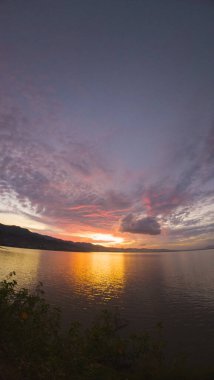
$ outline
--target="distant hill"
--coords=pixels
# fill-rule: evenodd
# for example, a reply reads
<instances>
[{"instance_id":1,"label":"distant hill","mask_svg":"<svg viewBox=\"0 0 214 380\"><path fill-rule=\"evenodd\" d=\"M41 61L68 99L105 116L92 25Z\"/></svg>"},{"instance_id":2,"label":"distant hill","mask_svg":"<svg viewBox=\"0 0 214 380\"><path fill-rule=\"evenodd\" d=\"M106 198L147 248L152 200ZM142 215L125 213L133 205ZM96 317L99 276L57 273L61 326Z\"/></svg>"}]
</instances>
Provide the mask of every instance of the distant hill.
<instances>
[{"instance_id":1,"label":"distant hill","mask_svg":"<svg viewBox=\"0 0 214 380\"><path fill-rule=\"evenodd\" d=\"M13 226L5 225L0 223L0 246L5 246L22 248L37 249L45 250L64 251L73 251L90 252L94 251L99 252L129 252L133 253L148 252L156 252L179 251L183 250L171 250L163 248L156 249L138 248L123 248L107 247L84 242L79 242L67 241L36 233L32 232L28 229L17 226ZM208 246L203 249L213 249L214 246ZM197 249L189 249L190 252Z\"/></svg>"},{"instance_id":2,"label":"distant hill","mask_svg":"<svg viewBox=\"0 0 214 380\"><path fill-rule=\"evenodd\" d=\"M16 226L11 226L0 224L0 245L5 246L25 248L38 249L48 250L71 251L91 251L100 247L89 243L78 243L70 241L66 241L48 236L32 232L27 229Z\"/></svg>"},{"instance_id":3,"label":"distant hill","mask_svg":"<svg viewBox=\"0 0 214 380\"><path fill-rule=\"evenodd\" d=\"M84 242L79 242L67 241L36 233L32 232L26 228L22 228L18 226L13 226L5 225L0 223L0 246L5 246L22 248L37 249L47 250L64 251L83 251L88 252L92 251L121 252L150 252L155 251L159 252L168 250L164 249L135 249L111 248Z\"/></svg>"}]
</instances>

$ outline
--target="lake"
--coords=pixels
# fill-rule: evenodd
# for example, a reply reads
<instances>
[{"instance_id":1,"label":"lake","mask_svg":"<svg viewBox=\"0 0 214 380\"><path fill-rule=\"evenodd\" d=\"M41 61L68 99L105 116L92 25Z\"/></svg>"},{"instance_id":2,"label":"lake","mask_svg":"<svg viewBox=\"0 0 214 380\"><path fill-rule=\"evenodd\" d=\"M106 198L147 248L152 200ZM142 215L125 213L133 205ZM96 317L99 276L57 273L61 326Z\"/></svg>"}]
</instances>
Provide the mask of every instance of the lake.
<instances>
[{"instance_id":1,"label":"lake","mask_svg":"<svg viewBox=\"0 0 214 380\"><path fill-rule=\"evenodd\" d=\"M0 247L0 280L4 279L9 272L16 271L16 278L20 287L27 287L33 290L39 281L43 282L47 299L51 304L60 306L63 312L63 325L67 324L69 320L78 320L87 325L99 311L104 309L119 310L122 316L130 322L128 327L131 331L150 330L161 320L164 327L164 336L167 342L168 350L172 353L184 352L188 355L190 363L199 363L206 366L212 363L214 348L214 250L195 251L189 252L134 253L76 252L61 252Z\"/></svg>"}]
</instances>

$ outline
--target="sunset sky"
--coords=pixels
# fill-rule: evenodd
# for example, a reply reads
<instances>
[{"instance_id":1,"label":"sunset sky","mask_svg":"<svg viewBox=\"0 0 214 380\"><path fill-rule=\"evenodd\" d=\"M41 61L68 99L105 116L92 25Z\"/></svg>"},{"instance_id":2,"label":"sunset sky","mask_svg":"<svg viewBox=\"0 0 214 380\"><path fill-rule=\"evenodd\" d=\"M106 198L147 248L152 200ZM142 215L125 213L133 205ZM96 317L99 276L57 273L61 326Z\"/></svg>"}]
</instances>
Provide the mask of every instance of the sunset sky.
<instances>
[{"instance_id":1,"label":"sunset sky","mask_svg":"<svg viewBox=\"0 0 214 380\"><path fill-rule=\"evenodd\" d=\"M83 241L110 246L155 248L162 247L171 248L201 247L214 244L214 42L214 2L209 0L19 0L1 0L0 5L0 223L19 225L40 233L75 241Z\"/></svg>"}]
</instances>

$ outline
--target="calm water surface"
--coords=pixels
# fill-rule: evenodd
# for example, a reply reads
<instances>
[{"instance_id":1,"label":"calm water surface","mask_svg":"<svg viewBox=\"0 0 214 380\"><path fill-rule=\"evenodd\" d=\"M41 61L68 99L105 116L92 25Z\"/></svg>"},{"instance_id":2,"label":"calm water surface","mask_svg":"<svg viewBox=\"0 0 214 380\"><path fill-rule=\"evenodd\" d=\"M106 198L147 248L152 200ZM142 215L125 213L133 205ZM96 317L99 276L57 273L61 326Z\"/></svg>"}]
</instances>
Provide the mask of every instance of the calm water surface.
<instances>
[{"instance_id":1,"label":"calm water surface","mask_svg":"<svg viewBox=\"0 0 214 380\"><path fill-rule=\"evenodd\" d=\"M97 312L105 308L113 310L118 309L124 317L130 321L130 330L151 330L157 322L162 321L167 342L171 352L186 352L192 363L199 362L203 365L211 364L213 359L214 345L214 250L187 252L148 253L144 254L61 252L7 248L1 247L0 252L0 280L5 278L8 273L15 269L19 286L33 289L39 280L43 282L47 297L50 303L62 307L65 325L70 319L77 319L85 324L91 321Z\"/></svg>"}]
</instances>

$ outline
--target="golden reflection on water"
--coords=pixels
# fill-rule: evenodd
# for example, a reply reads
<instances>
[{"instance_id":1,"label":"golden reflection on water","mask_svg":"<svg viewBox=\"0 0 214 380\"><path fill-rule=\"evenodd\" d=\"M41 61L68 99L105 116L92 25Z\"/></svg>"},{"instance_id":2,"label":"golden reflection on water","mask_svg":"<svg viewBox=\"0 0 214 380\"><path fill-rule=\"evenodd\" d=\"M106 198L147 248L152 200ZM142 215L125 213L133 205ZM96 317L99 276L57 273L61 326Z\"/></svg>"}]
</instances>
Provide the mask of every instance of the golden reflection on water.
<instances>
[{"instance_id":1,"label":"golden reflection on water","mask_svg":"<svg viewBox=\"0 0 214 380\"><path fill-rule=\"evenodd\" d=\"M85 253L77 253L70 256L70 276L75 282L80 292L91 298L95 298L97 296L101 296L103 300L107 301L118 296L124 287L125 278L124 261L124 256L122 255L97 252L94 252L89 254Z\"/></svg>"},{"instance_id":2,"label":"golden reflection on water","mask_svg":"<svg viewBox=\"0 0 214 380\"><path fill-rule=\"evenodd\" d=\"M41 251L39 250L34 250L18 248L13 248L1 247L0 251L1 255L0 281L6 278L10 272L15 271L16 273L16 278L15 278L18 282L19 287L30 287L35 284L39 281L38 276L38 268L39 270Z\"/></svg>"}]
</instances>

